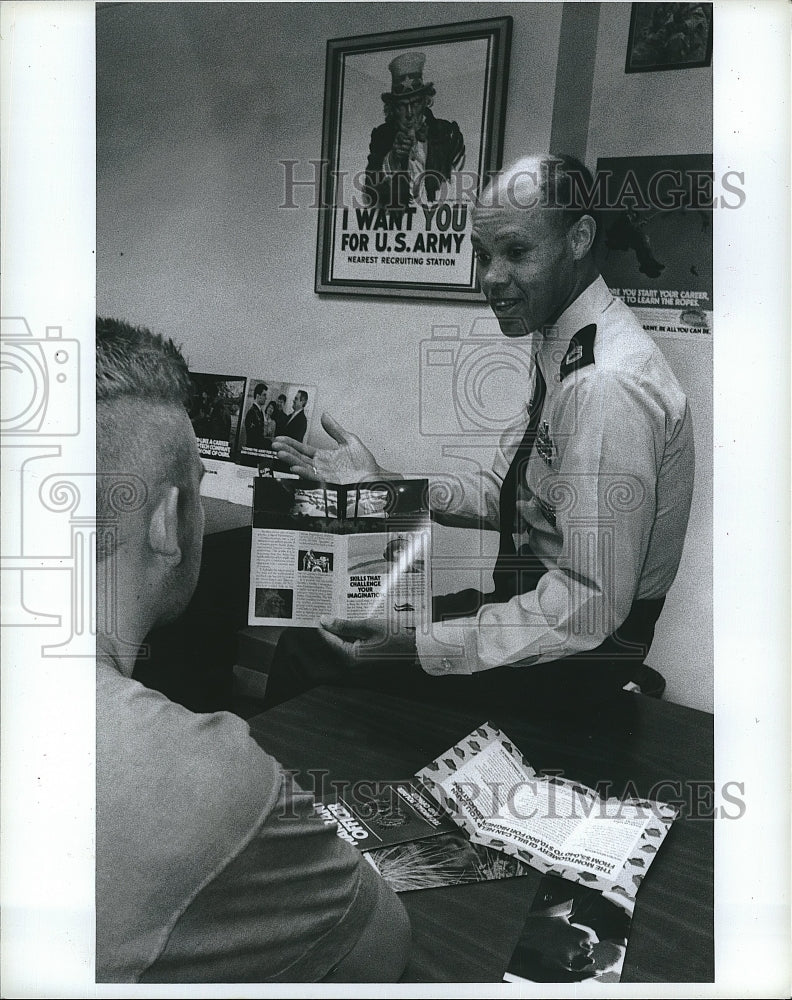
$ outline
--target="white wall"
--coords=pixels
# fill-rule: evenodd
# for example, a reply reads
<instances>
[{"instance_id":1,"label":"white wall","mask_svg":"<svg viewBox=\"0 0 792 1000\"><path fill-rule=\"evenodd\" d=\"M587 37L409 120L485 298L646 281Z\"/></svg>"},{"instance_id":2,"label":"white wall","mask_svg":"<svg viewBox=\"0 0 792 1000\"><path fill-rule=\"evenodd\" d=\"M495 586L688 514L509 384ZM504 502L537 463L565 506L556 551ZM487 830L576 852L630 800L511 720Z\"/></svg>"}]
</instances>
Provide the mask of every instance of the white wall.
<instances>
[{"instance_id":1,"label":"white wall","mask_svg":"<svg viewBox=\"0 0 792 1000\"><path fill-rule=\"evenodd\" d=\"M98 311L162 330L182 342L194 370L261 373L321 386L319 405L362 435L384 466L418 474L456 466L441 456L442 445L455 439L419 433L419 363L421 342L431 334L433 324L457 325L466 332L477 317L493 318L485 306L316 295L313 290L317 213L309 208L283 210L281 158L304 162L304 177L312 176L306 162L321 155L326 39L508 15L515 17L504 158L549 146L562 4L443 4L308 4L127 5L105 9L98 14ZM454 556L463 568L437 574L437 592L481 582L479 571L464 571L473 556L497 551L497 537L438 528L435 551ZM453 430L451 398L447 398L443 431ZM444 95L439 90L434 109L442 116ZM310 192L297 193L298 204L310 205ZM488 467L490 450L473 453Z\"/></svg>"},{"instance_id":2,"label":"white wall","mask_svg":"<svg viewBox=\"0 0 792 1000\"><path fill-rule=\"evenodd\" d=\"M712 564L713 516L713 341L657 339L689 399L694 420L696 456L696 472L690 522L678 577L668 597L648 662L662 670L668 682L666 698L711 711L713 703ZM586 162L593 167L599 157L713 153L712 76L710 68L626 74L624 70L631 4L602 3L600 13L592 87Z\"/></svg>"},{"instance_id":3,"label":"white wall","mask_svg":"<svg viewBox=\"0 0 792 1000\"><path fill-rule=\"evenodd\" d=\"M464 331L488 311L477 305L319 296L312 292L317 218L311 209L283 210L281 158L306 162L320 156L326 39L510 14L515 18L503 159L550 146L562 4L332 4L142 4L105 8L97 14L98 67L97 138L98 176L97 310L166 332L182 343L195 370L262 373L321 386L319 404L361 435L385 466L419 474L455 466L440 451L453 437L428 436L419 432L419 348L434 324L457 325ZM709 639L711 591L702 586L701 558L708 559L711 517L701 493L683 568L662 619L651 658L668 677L670 699L709 708L708 681L697 685L689 681L691 648L699 651L702 676L712 673L704 639ZM594 72L589 157L625 154L614 136L613 109L640 99L624 88L649 85L623 75L622 22L630 4L603 4ZM438 533L437 550L464 563L496 549L496 539L447 529ZM627 153L709 151L685 140L679 150L666 144L671 131L666 126L655 135L660 148L630 148ZM692 373L691 391L711 401L710 367L703 358ZM438 592L462 584L465 573L447 571L436 581ZM684 73L648 74L662 93L668 77L678 90ZM442 115L443 95L439 90L435 108ZM661 123L664 109L656 104L653 113ZM709 462L709 443L698 455ZM706 624L693 631L690 620Z\"/></svg>"}]
</instances>

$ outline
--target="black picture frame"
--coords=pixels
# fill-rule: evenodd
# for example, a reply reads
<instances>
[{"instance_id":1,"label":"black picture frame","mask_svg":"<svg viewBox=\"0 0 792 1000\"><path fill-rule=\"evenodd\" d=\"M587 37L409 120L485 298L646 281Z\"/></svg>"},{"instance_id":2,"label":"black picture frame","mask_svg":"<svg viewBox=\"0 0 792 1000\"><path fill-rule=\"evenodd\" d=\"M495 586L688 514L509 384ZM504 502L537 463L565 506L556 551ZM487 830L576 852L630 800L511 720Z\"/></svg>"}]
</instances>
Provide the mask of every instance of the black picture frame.
<instances>
[{"instance_id":1,"label":"black picture frame","mask_svg":"<svg viewBox=\"0 0 792 1000\"><path fill-rule=\"evenodd\" d=\"M667 3L635 2L632 6L625 70L626 74L706 67L711 64L713 39L713 7L711 3L701 2L695 3L671 2Z\"/></svg>"},{"instance_id":2,"label":"black picture frame","mask_svg":"<svg viewBox=\"0 0 792 1000\"><path fill-rule=\"evenodd\" d=\"M512 26L512 17L501 17L327 41L327 51L315 281L316 293L483 302L469 239L471 198L501 166ZM409 154L410 169L389 171L392 141L400 125L385 121L386 106L406 99L400 85L414 98L430 97L431 113L426 115ZM414 72L413 77L401 77L401 70ZM458 162L461 138L463 161Z\"/></svg>"}]
</instances>

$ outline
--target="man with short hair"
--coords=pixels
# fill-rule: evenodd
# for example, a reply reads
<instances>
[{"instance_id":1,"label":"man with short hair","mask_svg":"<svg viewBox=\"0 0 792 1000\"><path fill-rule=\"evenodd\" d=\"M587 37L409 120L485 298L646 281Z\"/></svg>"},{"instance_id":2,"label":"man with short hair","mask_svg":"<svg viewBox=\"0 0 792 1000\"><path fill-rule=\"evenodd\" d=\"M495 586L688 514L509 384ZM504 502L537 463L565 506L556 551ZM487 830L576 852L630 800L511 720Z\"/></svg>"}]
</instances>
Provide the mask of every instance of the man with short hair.
<instances>
[{"instance_id":1,"label":"man with short hair","mask_svg":"<svg viewBox=\"0 0 792 1000\"><path fill-rule=\"evenodd\" d=\"M308 400L308 393L304 390L298 390L293 398L292 407L292 411L279 433L298 442L302 442L307 431L307 418L304 411Z\"/></svg>"},{"instance_id":2,"label":"man with short hair","mask_svg":"<svg viewBox=\"0 0 792 1000\"><path fill-rule=\"evenodd\" d=\"M545 155L522 159L496 177L483 193L473 215L472 240L482 288L505 336L523 342L533 375L524 417L504 435L491 470L475 475L462 472L433 493L433 517L447 525L499 531L500 545L491 594L471 590L435 599L432 633L411 636L379 621L328 621L319 635L356 676L364 662L400 656L406 664L401 673L392 668L370 683L401 685L425 696L499 697L513 703L574 700L588 705L620 689L644 662L662 606L679 566L691 503L694 463L692 423L687 400L662 353L629 309L611 295L593 259L597 225L580 192L595 190L588 170L572 157ZM302 476L336 482L391 476L357 438L323 415L323 426L337 443L335 448L318 449L275 440L277 455ZM310 663L290 651L270 680L273 699L291 671L299 688L310 682Z\"/></svg>"},{"instance_id":3,"label":"man with short hair","mask_svg":"<svg viewBox=\"0 0 792 1000\"><path fill-rule=\"evenodd\" d=\"M251 405L245 417L246 447L254 449L262 449L266 447L265 436L265 426L264 407L268 388L266 384L260 383L255 386Z\"/></svg>"},{"instance_id":4,"label":"man with short hair","mask_svg":"<svg viewBox=\"0 0 792 1000\"><path fill-rule=\"evenodd\" d=\"M406 960L410 926L400 902L359 855L315 815L312 797L298 790L277 762L258 747L242 719L225 712L196 715L131 678L134 662L150 629L180 616L195 589L201 560L203 515L199 489L203 470L185 405L190 386L186 362L171 341L113 319L97 320L97 709L96 974L98 982L252 982L377 981L398 979Z\"/></svg>"}]
</instances>

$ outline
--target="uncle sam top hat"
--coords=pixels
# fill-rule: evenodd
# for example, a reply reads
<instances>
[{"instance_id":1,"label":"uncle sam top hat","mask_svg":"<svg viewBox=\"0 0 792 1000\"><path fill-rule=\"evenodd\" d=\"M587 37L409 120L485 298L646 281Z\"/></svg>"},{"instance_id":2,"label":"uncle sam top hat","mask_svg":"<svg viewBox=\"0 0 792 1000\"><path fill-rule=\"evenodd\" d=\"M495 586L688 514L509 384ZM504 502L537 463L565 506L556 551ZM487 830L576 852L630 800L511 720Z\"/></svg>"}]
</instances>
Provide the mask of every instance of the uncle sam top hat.
<instances>
[{"instance_id":1,"label":"uncle sam top hat","mask_svg":"<svg viewBox=\"0 0 792 1000\"><path fill-rule=\"evenodd\" d=\"M393 59L388 66L392 78L391 91L381 95L383 101L391 102L424 94L435 94L433 83L423 83L423 69L426 59L425 53L415 51L404 53Z\"/></svg>"}]
</instances>

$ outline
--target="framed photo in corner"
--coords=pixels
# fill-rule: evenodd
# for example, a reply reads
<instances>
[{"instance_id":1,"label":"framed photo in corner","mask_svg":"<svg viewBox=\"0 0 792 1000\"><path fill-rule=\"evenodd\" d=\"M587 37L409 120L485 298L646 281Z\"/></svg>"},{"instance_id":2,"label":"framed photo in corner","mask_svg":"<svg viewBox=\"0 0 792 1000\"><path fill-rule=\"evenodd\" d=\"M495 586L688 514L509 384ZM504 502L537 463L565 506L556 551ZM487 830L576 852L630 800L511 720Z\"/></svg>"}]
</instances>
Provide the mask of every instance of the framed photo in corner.
<instances>
[{"instance_id":1,"label":"framed photo in corner","mask_svg":"<svg viewBox=\"0 0 792 1000\"><path fill-rule=\"evenodd\" d=\"M501 164L512 19L506 17L327 41L321 180L315 280L315 292L470 301L482 301L469 237L473 199Z\"/></svg>"},{"instance_id":2,"label":"framed photo in corner","mask_svg":"<svg viewBox=\"0 0 792 1000\"><path fill-rule=\"evenodd\" d=\"M708 2L636 2L632 4L625 72L630 73L683 69L709 66L712 58L713 6Z\"/></svg>"}]
</instances>

